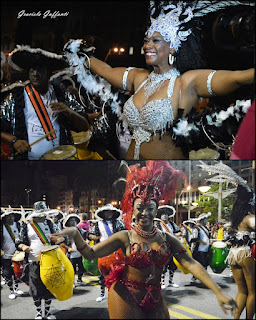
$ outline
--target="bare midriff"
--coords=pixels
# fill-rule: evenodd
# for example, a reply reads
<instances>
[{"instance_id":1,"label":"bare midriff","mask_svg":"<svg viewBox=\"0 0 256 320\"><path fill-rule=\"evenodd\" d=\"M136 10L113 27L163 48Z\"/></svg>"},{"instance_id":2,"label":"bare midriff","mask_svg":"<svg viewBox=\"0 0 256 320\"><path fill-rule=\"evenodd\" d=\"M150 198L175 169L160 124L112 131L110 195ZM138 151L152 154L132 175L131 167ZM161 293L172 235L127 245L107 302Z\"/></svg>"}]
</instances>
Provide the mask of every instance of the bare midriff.
<instances>
[{"instance_id":1,"label":"bare midriff","mask_svg":"<svg viewBox=\"0 0 256 320\"><path fill-rule=\"evenodd\" d=\"M146 160L150 159L155 160L180 160L187 159L183 153L180 147L176 147L169 133L165 133L161 138L159 133L156 133L156 135L152 135L149 142L145 142L141 144L140 151L140 160ZM134 160L134 154L135 142L136 141L132 140L127 153L126 158L128 160Z\"/></svg>"}]
</instances>

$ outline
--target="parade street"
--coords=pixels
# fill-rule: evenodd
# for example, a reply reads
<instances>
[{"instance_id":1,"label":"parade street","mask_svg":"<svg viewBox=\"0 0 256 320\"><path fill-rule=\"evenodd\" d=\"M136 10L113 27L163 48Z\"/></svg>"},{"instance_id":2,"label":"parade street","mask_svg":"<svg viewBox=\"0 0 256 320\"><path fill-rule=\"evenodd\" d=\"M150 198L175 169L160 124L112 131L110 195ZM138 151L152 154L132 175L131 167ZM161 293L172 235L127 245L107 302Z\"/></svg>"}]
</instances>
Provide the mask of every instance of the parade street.
<instances>
[{"instance_id":1,"label":"parade street","mask_svg":"<svg viewBox=\"0 0 256 320\"><path fill-rule=\"evenodd\" d=\"M229 319L233 318L230 313L225 315L218 303L215 295L201 284L194 284L190 282L192 274L183 274L177 270L174 275L174 283L179 284L179 288L169 287L163 290L166 302L168 306L171 319ZM97 277L85 274L83 278L85 285L76 287L72 297L68 300L64 301L52 300L51 311L58 319L109 319L108 315L107 298L101 302L94 301L100 294L100 288ZM1 319L34 319L36 313L32 298L29 296L27 284L21 283L18 287L24 291L24 296L18 297L14 300L8 299L9 291L7 285L2 286L1 291ZM230 268L225 269L222 274L214 274L208 266L208 272L224 291L227 294L235 298L237 291L237 287L232 277L230 277ZM241 315L241 319L245 319L245 309ZM166 275L166 283L168 283L168 275Z\"/></svg>"}]
</instances>

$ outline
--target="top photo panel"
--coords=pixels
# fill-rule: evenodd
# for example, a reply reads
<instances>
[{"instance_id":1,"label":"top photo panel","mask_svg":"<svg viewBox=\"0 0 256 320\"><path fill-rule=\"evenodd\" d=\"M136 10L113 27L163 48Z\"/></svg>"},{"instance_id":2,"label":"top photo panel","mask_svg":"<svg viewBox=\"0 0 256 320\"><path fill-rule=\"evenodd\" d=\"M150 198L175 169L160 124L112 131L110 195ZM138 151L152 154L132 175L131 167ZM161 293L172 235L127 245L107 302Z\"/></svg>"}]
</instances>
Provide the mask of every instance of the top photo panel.
<instances>
[{"instance_id":1,"label":"top photo panel","mask_svg":"<svg viewBox=\"0 0 256 320\"><path fill-rule=\"evenodd\" d=\"M255 160L255 1L76 1L69 2L59 1L5 1L1 2L1 160L190 160Z\"/></svg>"}]
</instances>

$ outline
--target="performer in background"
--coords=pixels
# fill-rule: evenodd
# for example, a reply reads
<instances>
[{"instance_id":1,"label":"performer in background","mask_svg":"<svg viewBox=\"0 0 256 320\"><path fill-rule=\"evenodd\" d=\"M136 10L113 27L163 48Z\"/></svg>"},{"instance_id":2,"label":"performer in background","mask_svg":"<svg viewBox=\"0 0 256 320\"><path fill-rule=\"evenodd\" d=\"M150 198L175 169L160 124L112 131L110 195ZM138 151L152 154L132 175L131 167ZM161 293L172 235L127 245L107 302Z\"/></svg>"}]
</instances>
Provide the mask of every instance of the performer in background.
<instances>
[{"instance_id":1,"label":"performer in background","mask_svg":"<svg viewBox=\"0 0 256 320\"><path fill-rule=\"evenodd\" d=\"M154 226L154 220L156 216L158 204L160 200L174 199L179 177L184 177L183 173L171 167L168 161L147 161L145 167L140 167L140 164L127 167L126 186L122 201L123 218L127 229L116 233L99 243L91 247L87 245L76 228L72 227L52 235L51 239L57 243L63 243L65 234L73 238L77 247L86 259L92 259L108 255L121 248L126 257L124 264L114 269L106 278L106 284L109 288L108 301L109 319L145 319L149 318L160 319L169 319L169 312L161 291L161 278L163 269L168 262L171 256L175 256L179 263L213 291L222 309L226 314L226 309L233 309L236 305L234 300L225 294L222 290L212 279L203 267L190 257L178 239L168 233L164 233ZM135 226L131 231L132 213L135 218Z\"/></svg>"},{"instance_id":2,"label":"performer in background","mask_svg":"<svg viewBox=\"0 0 256 320\"><path fill-rule=\"evenodd\" d=\"M20 229L20 225L19 221L21 217L21 211L14 211L9 205L9 209L3 210L3 213L1 213L1 254L1 261L2 275L9 288L10 292L8 297L12 300L18 296L23 294L23 291L18 288L18 280L14 272L12 265L12 257L16 250L15 242L19 235Z\"/></svg>"},{"instance_id":3,"label":"performer in background","mask_svg":"<svg viewBox=\"0 0 256 320\"><path fill-rule=\"evenodd\" d=\"M85 271L82 261L82 256L80 252L77 249L73 239L71 239L64 247L67 251L68 252L68 256L72 264L74 269L74 271L75 275L77 270L78 279L77 277L76 283L76 285L74 281L74 286L84 284L82 280L82 277ZM78 225L81 221L80 217L76 214L69 214L64 218L63 223L63 229L67 228L72 226L77 227L83 238L86 239L88 235L88 232L80 228L78 228Z\"/></svg>"},{"instance_id":4,"label":"performer in background","mask_svg":"<svg viewBox=\"0 0 256 320\"><path fill-rule=\"evenodd\" d=\"M37 313L35 319L43 319L42 308L42 300L45 299L45 308L44 317L47 319L56 319L56 317L50 313L50 307L53 297L49 290L45 286L41 280L40 275L40 250L44 248L45 245L50 245L51 241L49 237L51 233L60 231L51 219L47 219L47 216L50 211L42 200L34 203L34 209L27 218L28 222L22 224L19 238L16 239L16 247L21 250L29 254L28 256L29 268L29 282L30 294L33 298Z\"/></svg>"},{"instance_id":5,"label":"performer in background","mask_svg":"<svg viewBox=\"0 0 256 320\"><path fill-rule=\"evenodd\" d=\"M172 221L171 220L175 215L175 209L173 206L165 205L160 205L157 210L157 216L158 220L160 216L160 220L161 221L157 220L157 227L163 232L167 232L174 235L177 239L181 233L181 231L179 227ZM166 288L165 281L165 276L167 272L168 269L169 271L169 282L168 286L170 286L178 289L179 285L173 282L174 273L177 268L172 258L171 258L168 264L166 265L162 275L162 289Z\"/></svg>"},{"instance_id":6,"label":"performer in background","mask_svg":"<svg viewBox=\"0 0 256 320\"><path fill-rule=\"evenodd\" d=\"M96 220L98 220L95 225L95 236L100 237L99 242L106 240L109 237L113 234L117 232L125 229L122 220L120 219L122 212L122 211L116 208L112 205L111 204L107 204L107 205L98 208L96 211L94 216ZM100 295L101 296L97 297L96 301L99 302L103 301L106 297L105 293L105 289L106 285L105 286L104 276L101 274L99 277L100 291L101 289Z\"/></svg>"},{"instance_id":7,"label":"performer in background","mask_svg":"<svg viewBox=\"0 0 256 320\"><path fill-rule=\"evenodd\" d=\"M204 213L200 214L198 218L196 218L197 223L196 228L194 232L194 237L193 242L197 243L196 244L195 247L193 251L193 258L203 265L202 266L206 269L209 264L208 254L210 242L210 236L209 231L206 226L208 219L211 215L210 211L208 214ZM197 279L193 276L191 280L192 282L199 283Z\"/></svg>"},{"instance_id":8,"label":"performer in background","mask_svg":"<svg viewBox=\"0 0 256 320\"><path fill-rule=\"evenodd\" d=\"M18 46L10 54L10 60L23 69L28 70L29 82L21 85L20 83L4 88L0 94L7 95L2 103L1 112L1 139L12 147L14 159L21 159L38 160L43 154L52 149L61 145L74 144L70 130L78 131L87 131L89 127L88 118L87 114L83 111L83 107L73 98L70 93L64 91L58 86L50 85L49 80L52 73L57 70L68 67L62 56L37 48L31 48L28 46ZM54 129L53 133L30 147L32 143L52 131Z\"/></svg>"},{"instance_id":9,"label":"performer in background","mask_svg":"<svg viewBox=\"0 0 256 320\"><path fill-rule=\"evenodd\" d=\"M236 298L237 307L234 314L234 319L239 319L245 307L246 309L246 319L252 319L255 315L255 193L249 186L246 181L228 166L222 163L218 163L214 165L209 165L203 164L199 165L202 169L212 174L219 174L207 180L215 182L222 182L231 183L237 186L235 203L234 202L231 214L231 228L228 240L227 242L230 246L228 257L228 261L232 271L234 279L238 288L238 292Z\"/></svg>"}]
</instances>

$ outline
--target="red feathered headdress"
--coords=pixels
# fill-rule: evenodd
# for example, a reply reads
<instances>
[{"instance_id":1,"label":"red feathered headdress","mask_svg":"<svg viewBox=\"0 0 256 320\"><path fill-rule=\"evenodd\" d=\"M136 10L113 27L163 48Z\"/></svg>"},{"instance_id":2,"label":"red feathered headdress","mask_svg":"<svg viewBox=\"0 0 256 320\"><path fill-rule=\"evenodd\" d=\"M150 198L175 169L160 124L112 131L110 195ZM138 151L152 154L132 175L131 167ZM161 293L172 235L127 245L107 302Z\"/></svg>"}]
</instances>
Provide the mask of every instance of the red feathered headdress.
<instances>
[{"instance_id":1,"label":"red feathered headdress","mask_svg":"<svg viewBox=\"0 0 256 320\"><path fill-rule=\"evenodd\" d=\"M126 188L122 200L121 207L123 214L123 218L125 222L126 229L131 229L131 223L133 207L133 203L136 198L140 198L144 204L148 204L150 200L154 200L158 204L161 199L166 203L175 197L175 191L177 187L178 179L183 178L187 182L186 176L184 173L171 167L168 161L155 161L151 160L146 162L146 166L141 168L139 163L128 167L126 175Z\"/></svg>"}]
</instances>

